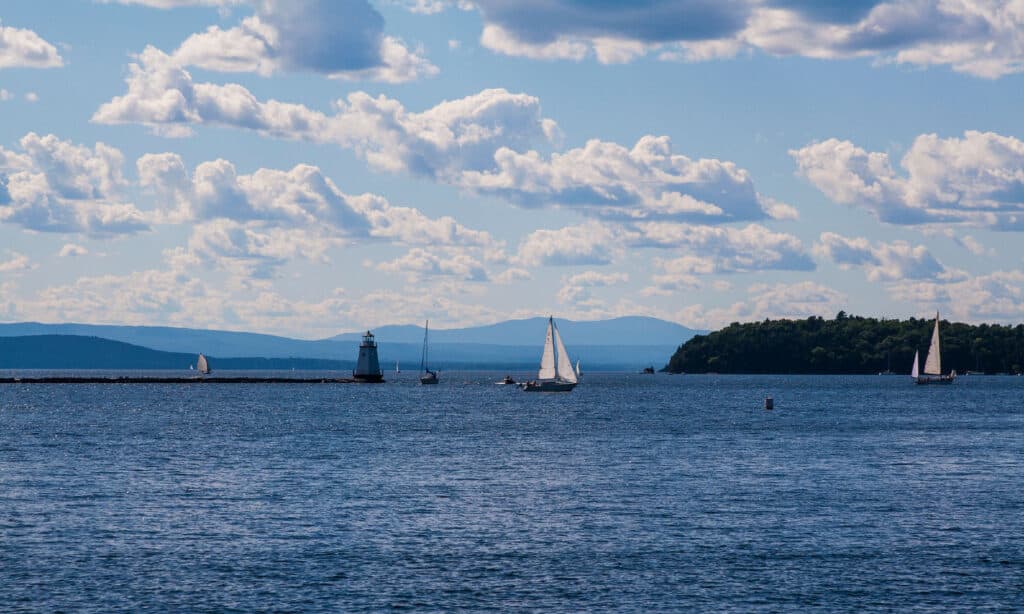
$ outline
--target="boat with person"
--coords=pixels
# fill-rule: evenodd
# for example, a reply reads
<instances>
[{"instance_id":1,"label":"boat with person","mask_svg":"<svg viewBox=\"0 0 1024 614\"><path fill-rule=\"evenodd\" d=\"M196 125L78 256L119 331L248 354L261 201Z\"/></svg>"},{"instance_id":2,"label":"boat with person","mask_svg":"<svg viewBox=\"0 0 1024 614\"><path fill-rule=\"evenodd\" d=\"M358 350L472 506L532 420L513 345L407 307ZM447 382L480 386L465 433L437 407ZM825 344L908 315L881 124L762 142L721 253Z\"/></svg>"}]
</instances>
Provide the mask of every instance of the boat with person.
<instances>
[{"instance_id":1,"label":"boat with person","mask_svg":"<svg viewBox=\"0 0 1024 614\"><path fill-rule=\"evenodd\" d=\"M568 392L574 389L578 382L578 378L553 319L550 315L547 329L544 347L537 379L519 384L524 391L537 392Z\"/></svg>"},{"instance_id":2,"label":"boat with person","mask_svg":"<svg viewBox=\"0 0 1024 614\"><path fill-rule=\"evenodd\" d=\"M439 383L438 373L429 369L428 362L428 346L429 320L425 322L424 338L421 358L420 377L420 381L421 385L434 385Z\"/></svg>"},{"instance_id":3,"label":"boat with person","mask_svg":"<svg viewBox=\"0 0 1024 614\"><path fill-rule=\"evenodd\" d=\"M515 385L516 382L512 376L507 374L501 381L495 382L496 385Z\"/></svg>"},{"instance_id":4,"label":"boat with person","mask_svg":"<svg viewBox=\"0 0 1024 614\"><path fill-rule=\"evenodd\" d=\"M951 384L957 376L955 369L948 374L942 374L941 361L940 332L939 326L940 318L937 312L932 336L922 375L919 369L919 352L915 350L915 355L911 373L913 380L917 385L940 384Z\"/></svg>"}]
</instances>

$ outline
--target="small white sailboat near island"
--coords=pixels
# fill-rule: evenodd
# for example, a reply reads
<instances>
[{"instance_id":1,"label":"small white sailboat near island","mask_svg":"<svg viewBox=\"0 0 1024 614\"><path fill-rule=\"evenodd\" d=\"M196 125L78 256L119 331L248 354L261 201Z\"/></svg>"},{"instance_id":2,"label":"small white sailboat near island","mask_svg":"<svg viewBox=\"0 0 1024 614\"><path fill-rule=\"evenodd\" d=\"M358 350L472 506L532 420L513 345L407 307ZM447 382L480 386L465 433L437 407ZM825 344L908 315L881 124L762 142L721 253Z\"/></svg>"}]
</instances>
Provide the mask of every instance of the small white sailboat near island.
<instances>
[{"instance_id":1,"label":"small white sailboat near island","mask_svg":"<svg viewBox=\"0 0 1024 614\"><path fill-rule=\"evenodd\" d=\"M569 392L577 385L578 381L577 373L573 366L554 321L550 316L538 375L536 380L520 384L524 391L539 392Z\"/></svg>"},{"instance_id":2,"label":"small white sailboat near island","mask_svg":"<svg viewBox=\"0 0 1024 614\"><path fill-rule=\"evenodd\" d=\"M201 352L198 357L195 370L196 370L203 375L207 375L211 373L211 370L207 359Z\"/></svg>"},{"instance_id":3,"label":"small white sailboat near island","mask_svg":"<svg viewBox=\"0 0 1024 614\"><path fill-rule=\"evenodd\" d=\"M915 355L911 373L912 380L918 385L937 384L951 384L955 379L957 375L955 371L945 375L942 374L939 322L940 318L937 312L932 336L922 375L919 370L919 352L915 351Z\"/></svg>"}]
</instances>

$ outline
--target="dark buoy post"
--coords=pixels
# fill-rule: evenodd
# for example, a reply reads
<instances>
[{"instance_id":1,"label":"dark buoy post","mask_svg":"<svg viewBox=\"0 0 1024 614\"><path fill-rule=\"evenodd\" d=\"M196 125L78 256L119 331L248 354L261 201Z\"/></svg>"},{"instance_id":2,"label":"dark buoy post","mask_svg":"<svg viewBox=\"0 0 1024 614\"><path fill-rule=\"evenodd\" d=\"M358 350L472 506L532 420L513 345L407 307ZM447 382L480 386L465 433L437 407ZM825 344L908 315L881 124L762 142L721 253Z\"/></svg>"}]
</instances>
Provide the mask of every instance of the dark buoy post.
<instances>
[{"instance_id":1,"label":"dark buoy post","mask_svg":"<svg viewBox=\"0 0 1024 614\"><path fill-rule=\"evenodd\" d=\"M764 402L764 406L765 410L773 410L774 406L774 404L773 397L769 395L765 398Z\"/></svg>"},{"instance_id":2,"label":"dark buoy post","mask_svg":"<svg viewBox=\"0 0 1024 614\"><path fill-rule=\"evenodd\" d=\"M373 334L367 330L359 347L359 354L356 368L353 372L354 379L358 381L375 383L383 381L383 374L379 364L377 349Z\"/></svg>"}]
</instances>

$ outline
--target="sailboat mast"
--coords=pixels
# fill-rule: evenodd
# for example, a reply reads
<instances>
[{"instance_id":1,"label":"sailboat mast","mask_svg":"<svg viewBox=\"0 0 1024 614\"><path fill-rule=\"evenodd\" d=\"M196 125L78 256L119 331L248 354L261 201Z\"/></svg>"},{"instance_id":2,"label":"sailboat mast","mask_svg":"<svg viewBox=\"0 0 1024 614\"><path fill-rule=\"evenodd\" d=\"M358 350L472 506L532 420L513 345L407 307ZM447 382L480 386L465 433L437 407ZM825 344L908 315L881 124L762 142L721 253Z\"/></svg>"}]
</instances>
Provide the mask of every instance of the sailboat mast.
<instances>
[{"instance_id":1,"label":"sailboat mast","mask_svg":"<svg viewBox=\"0 0 1024 614\"><path fill-rule=\"evenodd\" d=\"M428 346L429 324L429 320L426 320L425 324L425 328L424 339L421 358L421 367L420 371L423 372L428 368Z\"/></svg>"},{"instance_id":2,"label":"sailboat mast","mask_svg":"<svg viewBox=\"0 0 1024 614\"><path fill-rule=\"evenodd\" d=\"M554 341L556 330L553 320L553 316L549 316L549 324L551 332L552 342L552 348L554 360L555 379L559 379L560 376L558 367L559 365L559 358L557 345Z\"/></svg>"}]
</instances>

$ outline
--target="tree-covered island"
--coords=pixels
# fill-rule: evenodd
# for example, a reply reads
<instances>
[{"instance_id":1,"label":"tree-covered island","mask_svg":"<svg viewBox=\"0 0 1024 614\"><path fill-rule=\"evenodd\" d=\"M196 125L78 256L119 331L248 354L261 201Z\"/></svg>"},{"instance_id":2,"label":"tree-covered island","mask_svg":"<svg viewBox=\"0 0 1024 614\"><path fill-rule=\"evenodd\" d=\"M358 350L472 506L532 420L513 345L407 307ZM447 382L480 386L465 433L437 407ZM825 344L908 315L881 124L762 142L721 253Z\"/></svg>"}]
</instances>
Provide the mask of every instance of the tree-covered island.
<instances>
[{"instance_id":1,"label":"tree-covered island","mask_svg":"<svg viewBox=\"0 0 1024 614\"><path fill-rule=\"evenodd\" d=\"M915 351L920 351L922 362L927 351L934 323L933 319L892 320L851 316L841 311L831 321L816 316L801 320L768 320L752 323L734 323L710 334L695 336L677 349L664 370L676 373L826 374L868 374L886 371L909 373ZM989 373L1020 373L1024 364L1024 323L1016 326L954 323L941 320L943 370L974 371Z\"/></svg>"}]
</instances>

